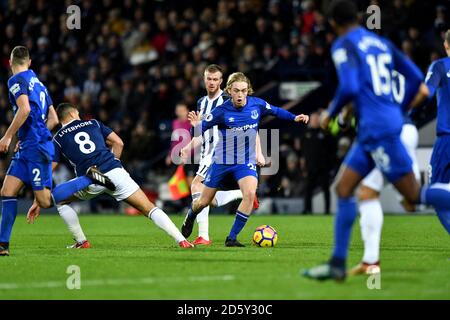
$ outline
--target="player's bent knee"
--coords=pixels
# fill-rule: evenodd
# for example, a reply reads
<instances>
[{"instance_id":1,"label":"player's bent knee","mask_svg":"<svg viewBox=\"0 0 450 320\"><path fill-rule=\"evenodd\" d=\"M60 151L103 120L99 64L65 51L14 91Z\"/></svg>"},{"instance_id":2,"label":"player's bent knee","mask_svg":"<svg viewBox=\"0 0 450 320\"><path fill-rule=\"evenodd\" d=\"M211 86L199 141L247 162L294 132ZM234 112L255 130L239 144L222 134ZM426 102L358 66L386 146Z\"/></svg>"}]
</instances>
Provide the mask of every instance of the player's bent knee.
<instances>
[{"instance_id":1,"label":"player's bent knee","mask_svg":"<svg viewBox=\"0 0 450 320\"><path fill-rule=\"evenodd\" d=\"M191 187L191 193L193 194L201 192L203 188L203 184L202 184L201 180L196 177L192 182Z\"/></svg>"},{"instance_id":2,"label":"player's bent knee","mask_svg":"<svg viewBox=\"0 0 450 320\"><path fill-rule=\"evenodd\" d=\"M0 193L2 197L10 197L15 196L12 192L3 186L1 189Z\"/></svg>"},{"instance_id":3,"label":"player's bent knee","mask_svg":"<svg viewBox=\"0 0 450 320\"><path fill-rule=\"evenodd\" d=\"M5 184L3 184L2 189L1 187L0 193L2 197L13 197L17 196L17 192L16 192L15 188L11 188L11 187Z\"/></svg>"},{"instance_id":4,"label":"player's bent knee","mask_svg":"<svg viewBox=\"0 0 450 320\"><path fill-rule=\"evenodd\" d=\"M243 200L248 201L252 203L253 203L255 196L255 191L251 190L247 191L244 191L243 194Z\"/></svg>"},{"instance_id":5,"label":"player's bent knee","mask_svg":"<svg viewBox=\"0 0 450 320\"><path fill-rule=\"evenodd\" d=\"M199 198L197 202L196 200L196 207L200 210L208 206L210 201L208 201L208 199L203 198Z\"/></svg>"},{"instance_id":6,"label":"player's bent knee","mask_svg":"<svg viewBox=\"0 0 450 320\"><path fill-rule=\"evenodd\" d=\"M349 197L353 196L353 190L341 182L339 182L336 186L335 190L338 197L343 198L349 198Z\"/></svg>"},{"instance_id":7,"label":"player's bent knee","mask_svg":"<svg viewBox=\"0 0 450 320\"><path fill-rule=\"evenodd\" d=\"M362 185L359 190L358 195L358 200L361 201L365 201L369 200L378 199L379 197L379 192L363 185Z\"/></svg>"}]
</instances>

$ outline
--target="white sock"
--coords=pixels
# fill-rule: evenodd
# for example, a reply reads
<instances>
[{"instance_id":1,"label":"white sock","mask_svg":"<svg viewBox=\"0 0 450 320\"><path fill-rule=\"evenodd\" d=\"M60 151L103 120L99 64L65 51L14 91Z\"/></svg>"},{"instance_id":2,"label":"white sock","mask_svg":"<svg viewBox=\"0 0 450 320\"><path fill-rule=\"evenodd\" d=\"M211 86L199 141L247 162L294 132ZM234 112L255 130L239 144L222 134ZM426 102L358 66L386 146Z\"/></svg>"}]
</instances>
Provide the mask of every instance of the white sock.
<instances>
[{"instance_id":1,"label":"white sock","mask_svg":"<svg viewBox=\"0 0 450 320\"><path fill-rule=\"evenodd\" d=\"M216 202L218 207L222 206L229 203L230 202L238 199L242 199L242 193L238 188L237 190L221 191L217 191L215 197Z\"/></svg>"},{"instance_id":2,"label":"white sock","mask_svg":"<svg viewBox=\"0 0 450 320\"><path fill-rule=\"evenodd\" d=\"M76 212L73 208L68 205L56 205L57 209L59 213L59 214L66 224L69 230L72 234L74 238L77 242L82 242L86 240L87 240L80 225L78 217Z\"/></svg>"},{"instance_id":3,"label":"white sock","mask_svg":"<svg viewBox=\"0 0 450 320\"><path fill-rule=\"evenodd\" d=\"M380 249L381 233L383 222L383 213L380 201L377 199L370 200L366 200L359 203L359 208L361 216L360 223L361 228L361 232L364 243L364 249L363 262L371 264L375 263L379 261Z\"/></svg>"},{"instance_id":4,"label":"white sock","mask_svg":"<svg viewBox=\"0 0 450 320\"><path fill-rule=\"evenodd\" d=\"M206 240L209 240L209 213L210 207L208 206L203 209L202 209L198 215L197 214L196 220L198 224L198 235L202 237Z\"/></svg>"},{"instance_id":5,"label":"white sock","mask_svg":"<svg viewBox=\"0 0 450 320\"><path fill-rule=\"evenodd\" d=\"M172 221L167 215L164 211L157 207L155 207L149 212L148 217L153 220L153 221L157 226L163 230L178 242L185 240L187 240L185 238L178 229Z\"/></svg>"}]
</instances>

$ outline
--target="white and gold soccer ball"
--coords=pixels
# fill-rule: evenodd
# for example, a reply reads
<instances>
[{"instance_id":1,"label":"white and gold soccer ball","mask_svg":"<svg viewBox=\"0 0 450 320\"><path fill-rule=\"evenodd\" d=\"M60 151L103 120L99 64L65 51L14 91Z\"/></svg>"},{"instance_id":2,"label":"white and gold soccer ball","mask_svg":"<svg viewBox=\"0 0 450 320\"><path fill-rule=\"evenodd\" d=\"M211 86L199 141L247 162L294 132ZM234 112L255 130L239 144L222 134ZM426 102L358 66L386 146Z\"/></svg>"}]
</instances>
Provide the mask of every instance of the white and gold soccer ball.
<instances>
[{"instance_id":1,"label":"white and gold soccer ball","mask_svg":"<svg viewBox=\"0 0 450 320\"><path fill-rule=\"evenodd\" d=\"M253 240L254 244L260 247L274 247L277 243L278 238L278 234L274 228L268 225L264 225L257 227L253 235Z\"/></svg>"}]
</instances>

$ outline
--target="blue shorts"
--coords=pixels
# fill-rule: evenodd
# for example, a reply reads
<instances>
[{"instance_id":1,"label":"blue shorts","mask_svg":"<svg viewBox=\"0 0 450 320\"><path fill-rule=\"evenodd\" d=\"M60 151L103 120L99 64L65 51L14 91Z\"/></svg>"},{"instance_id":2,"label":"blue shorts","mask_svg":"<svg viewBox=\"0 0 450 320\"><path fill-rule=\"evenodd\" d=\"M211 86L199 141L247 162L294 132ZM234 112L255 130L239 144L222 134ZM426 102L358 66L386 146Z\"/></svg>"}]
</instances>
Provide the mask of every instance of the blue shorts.
<instances>
[{"instance_id":1,"label":"blue shorts","mask_svg":"<svg viewBox=\"0 0 450 320\"><path fill-rule=\"evenodd\" d=\"M437 182L442 183L450 183L450 135L444 135L442 136L438 136L435 142L430 162L430 169L429 173L430 183L432 184Z\"/></svg>"},{"instance_id":2,"label":"blue shorts","mask_svg":"<svg viewBox=\"0 0 450 320\"><path fill-rule=\"evenodd\" d=\"M7 174L15 177L21 180L25 185L31 185L33 190L42 190L46 188L52 189L52 169L51 162L33 162L20 158L18 159L16 158L12 160L7 172Z\"/></svg>"},{"instance_id":3,"label":"blue shorts","mask_svg":"<svg viewBox=\"0 0 450 320\"><path fill-rule=\"evenodd\" d=\"M369 144L360 144L356 142L346 156L344 162L344 164L357 172L363 177L364 177L376 166L386 177L391 183L394 183L407 174L413 172L412 165L412 161L399 137L401 136L396 136L385 139Z\"/></svg>"},{"instance_id":4,"label":"blue shorts","mask_svg":"<svg viewBox=\"0 0 450 320\"><path fill-rule=\"evenodd\" d=\"M248 176L258 177L255 164L237 164L233 165L225 164L219 164L213 163L209 168L206 174L206 176L203 182L207 187L218 189L228 189L229 181L231 179L237 182L241 179Z\"/></svg>"}]
</instances>

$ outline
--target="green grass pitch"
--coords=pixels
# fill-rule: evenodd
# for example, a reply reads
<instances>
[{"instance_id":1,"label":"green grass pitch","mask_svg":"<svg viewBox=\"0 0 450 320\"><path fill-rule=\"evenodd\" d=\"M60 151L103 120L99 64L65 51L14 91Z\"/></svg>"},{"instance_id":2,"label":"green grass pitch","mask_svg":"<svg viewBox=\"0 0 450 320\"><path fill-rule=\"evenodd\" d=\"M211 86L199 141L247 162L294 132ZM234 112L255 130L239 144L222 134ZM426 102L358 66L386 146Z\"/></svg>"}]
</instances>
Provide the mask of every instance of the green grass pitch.
<instances>
[{"instance_id":1,"label":"green grass pitch","mask_svg":"<svg viewBox=\"0 0 450 320\"><path fill-rule=\"evenodd\" d=\"M252 216L238 239L248 246L244 248L225 248L223 242L233 221L233 216L211 216L210 223L211 234L214 242L211 247L200 247L190 250L179 249L170 238L147 219L141 217L84 215L79 218L94 248L87 250L69 250L64 247L72 242L64 224L58 216L41 216L35 225L27 225L24 216L18 216L11 241L11 257L0 257L0 299L271 299L450 299L450 244L449 237L435 216L385 216L381 250L382 271L380 279L381 289L367 289L367 276L351 277L344 283L326 282L320 283L299 277L299 270L327 260L332 242L332 217L314 216ZM251 245L251 237L254 229L261 224L269 224L279 232L278 246L274 248L259 248ZM353 232L349 262L350 266L358 262L362 254L362 245L357 222ZM66 286L69 265L80 266L81 289L69 290ZM177 226L181 225L183 217L179 215L172 215Z\"/></svg>"}]
</instances>

